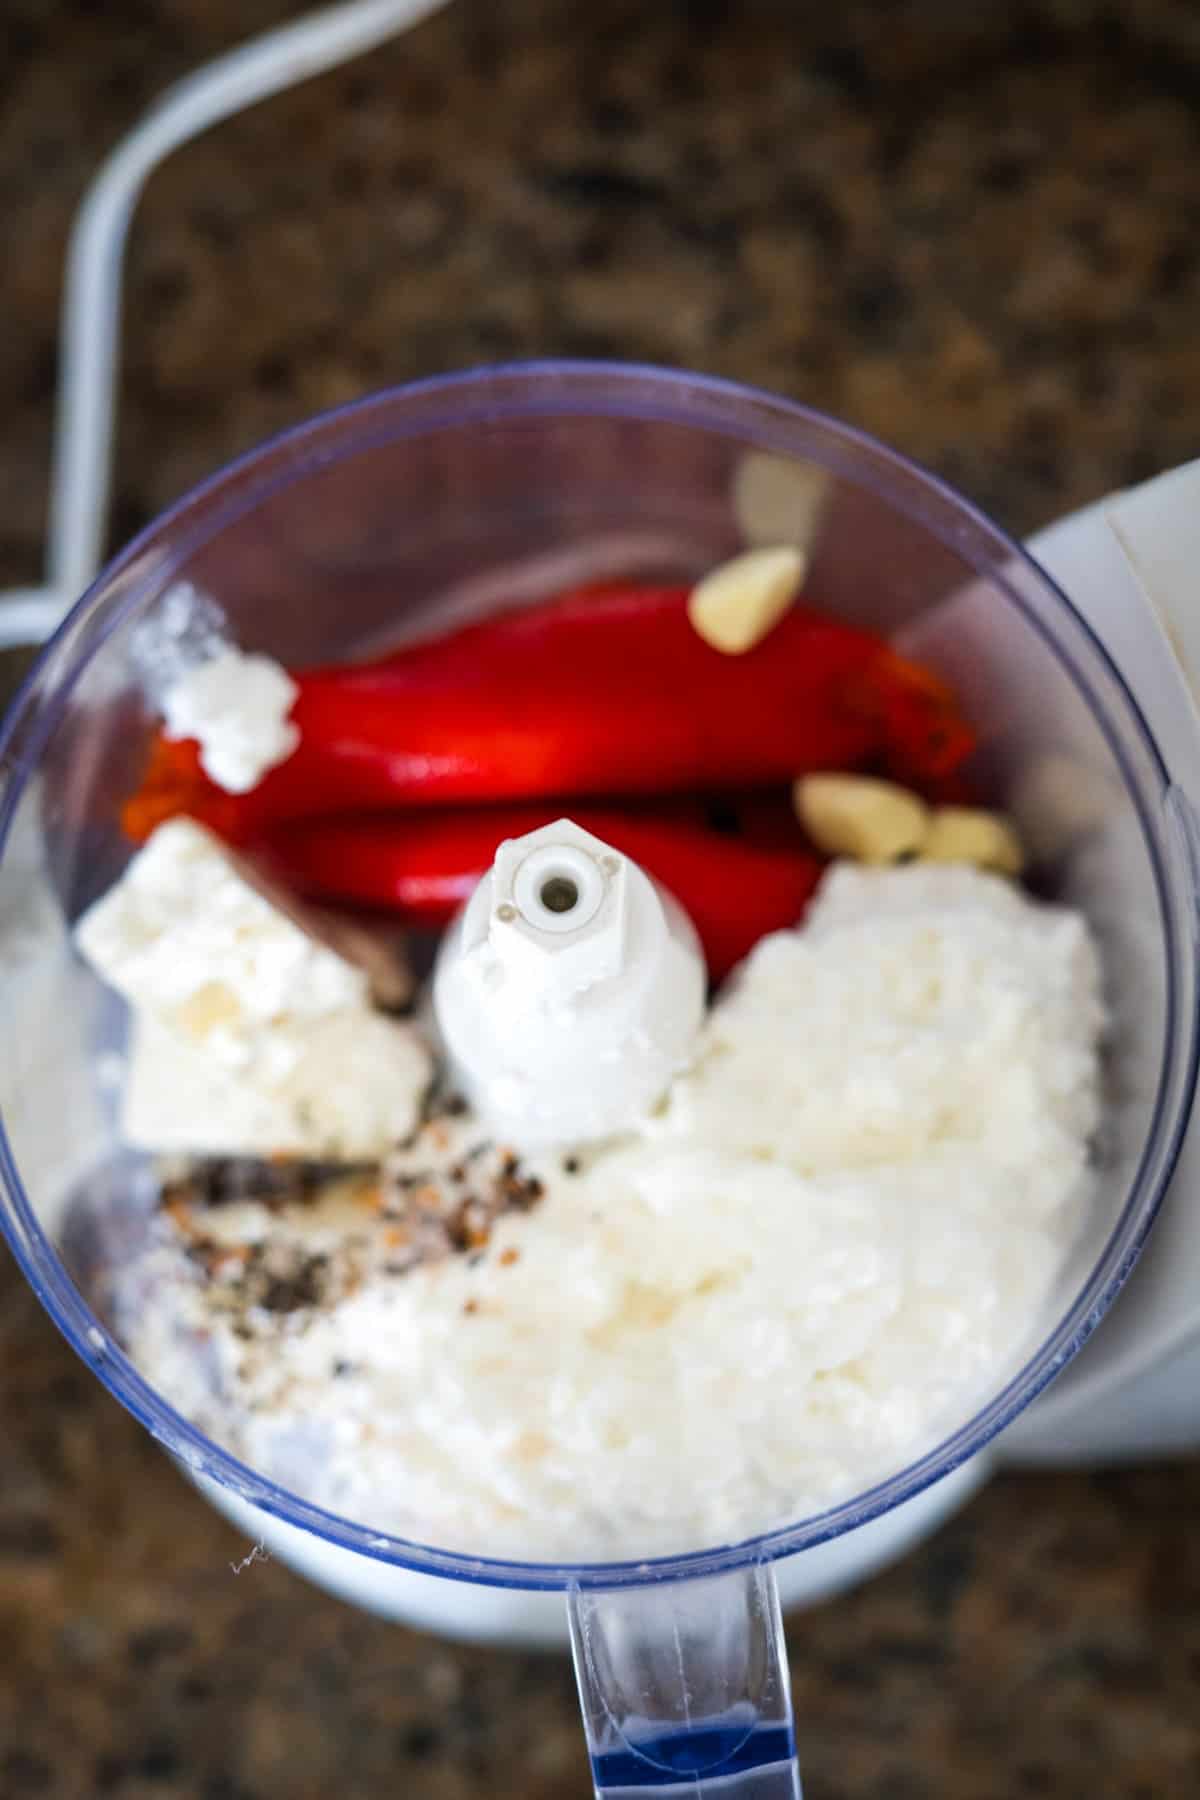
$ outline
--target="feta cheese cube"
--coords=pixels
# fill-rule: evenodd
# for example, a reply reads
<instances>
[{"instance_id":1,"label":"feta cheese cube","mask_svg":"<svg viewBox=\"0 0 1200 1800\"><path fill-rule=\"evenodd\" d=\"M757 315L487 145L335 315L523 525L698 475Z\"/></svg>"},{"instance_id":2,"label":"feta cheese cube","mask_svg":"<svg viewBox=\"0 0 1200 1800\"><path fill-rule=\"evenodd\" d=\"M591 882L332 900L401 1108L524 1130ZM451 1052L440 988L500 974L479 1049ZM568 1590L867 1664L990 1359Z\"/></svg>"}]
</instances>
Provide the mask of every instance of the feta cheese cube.
<instances>
[{"instance_id":1,"label":"feta cheese cube","mask_svg":"<svg viewBox=\"0 0 1200 1800\"><path fill-rule=\"evenodd\" d=\"M412 1024L382 1016L371 1006L368 975L310 936L241 875L217 838L191 821L178 818L159 827L118 883L90 909L76 927L76 945L97 973L129 1002L138 1023L126 1106L139 1146L153 1148L186 1148L260 1153L265 1149L322 1157L375 1158L414 1127L431 1073L431 1054ZM194 1103L198 1116L190 1128L179 1111ZM163 1070L150 1067L158 1054Z\"/></svg>"}]
</instances>

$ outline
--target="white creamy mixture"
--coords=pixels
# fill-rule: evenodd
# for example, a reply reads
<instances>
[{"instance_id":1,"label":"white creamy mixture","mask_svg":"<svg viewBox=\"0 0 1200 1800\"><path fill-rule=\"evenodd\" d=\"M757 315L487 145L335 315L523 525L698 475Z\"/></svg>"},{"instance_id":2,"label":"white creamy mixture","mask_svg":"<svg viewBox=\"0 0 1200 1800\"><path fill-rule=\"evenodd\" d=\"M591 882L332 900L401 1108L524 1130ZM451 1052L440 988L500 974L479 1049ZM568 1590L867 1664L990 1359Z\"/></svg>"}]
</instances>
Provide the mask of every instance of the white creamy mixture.
<instances>
[{"instance_id":1,"label":"white creamy mixture","mask_svg":"<svg viewBox=\"0 0 1200 1800\"><path fill-rule=\"evenodd\" d=\"M128 1308L121 1322L137 1364L179 1407L248 1462L326 1506L376 1526L480 1554L599 1559L693 1549L789 1522L857 1492L906 1463L996 1387L1031 1346L1087 1196L1088 1140L1098 1121L1099 963L1081 917L1037 905L1005 881L963 868L833 869L803 928L764 939L712 1010L695 1064L638 1132L588 1157L522 1165L537 1203L503 1213L477 1251L389 1267L386 1232L360 1193L274 1209L250 1200L213 1208L206 1224L232 1255L311 1252L326 1288L321 1304L222 1310L171 1228L129 1276ZM469 1117L403 1154L452 1164L472 1148Z\"/></svg>"}]
</instances>

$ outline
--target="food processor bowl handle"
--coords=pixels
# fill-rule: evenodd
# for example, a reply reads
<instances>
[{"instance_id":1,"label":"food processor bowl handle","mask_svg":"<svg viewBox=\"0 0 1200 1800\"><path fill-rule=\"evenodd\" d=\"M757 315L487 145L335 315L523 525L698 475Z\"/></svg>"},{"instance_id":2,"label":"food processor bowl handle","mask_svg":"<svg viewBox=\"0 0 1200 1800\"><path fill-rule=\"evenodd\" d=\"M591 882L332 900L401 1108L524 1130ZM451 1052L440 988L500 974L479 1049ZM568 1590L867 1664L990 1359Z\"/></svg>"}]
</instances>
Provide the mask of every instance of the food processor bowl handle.
<instances>
[{"instance_id":1,"label":"food processor bowl handle","mask_svg":"<svg viewBox=\"0 0 1200 1800\"><path fill-rule=\"evenodd\" d=\"M638 1800L644 1795L678 1796L682 1800L800 1800L801 1788L795 1749L786 1649L773 1570L766 1562L753 1562L726 1573L615 1589L572 1588L568 1601L572 1645L597 1800Z\"/></svg>"}]
</instances>

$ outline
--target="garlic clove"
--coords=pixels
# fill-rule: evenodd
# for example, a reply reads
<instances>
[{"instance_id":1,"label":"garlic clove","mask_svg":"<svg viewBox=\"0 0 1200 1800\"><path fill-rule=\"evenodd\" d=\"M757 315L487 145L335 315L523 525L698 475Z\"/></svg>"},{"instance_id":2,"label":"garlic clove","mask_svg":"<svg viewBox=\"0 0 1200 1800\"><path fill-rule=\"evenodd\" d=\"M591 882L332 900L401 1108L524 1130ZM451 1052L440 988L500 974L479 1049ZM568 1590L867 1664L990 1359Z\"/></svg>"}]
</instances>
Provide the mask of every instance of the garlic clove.
<instances>
[{"instance_id":1,"label":"garlic clove","mask_svg":"<svg viewBox=\"0 0 1200 1800\"><path fill-rule=\"evenodd\" d=\"M934 810L920 855L922 861L941 863L966 863L978 868L1012 876L1019 875L1024 864L1023 848L1013 824L1002 815L982 809L946 807Z\"/></svg>"},{"instance_id":2,"label":"garlic clove","mask_svg":"<svg viewBox=\"0 0 1200 1800\"><path fill-rule=\"evenodd\" d=\"M801 589L807 569L807 556L793 545L749 550L714 569L693 588L688 603L688 619L703 641L724 654L743 654L761 642L781 619Z\"/></svg>"},{"instance_id":3,"label":"garlic clove","mask_svg":"<svg viewBox=\"0 0 1200 1800\"><path fill-rule=\"evenodd\" d=\"M826 854L844 856L869 864L884 865L921 852L929 826L929 810L919 796L894 783L872 777L847 774L813 774L799 778L792 791L797 815L815 846Z\"/></svg>"}]
</instances>

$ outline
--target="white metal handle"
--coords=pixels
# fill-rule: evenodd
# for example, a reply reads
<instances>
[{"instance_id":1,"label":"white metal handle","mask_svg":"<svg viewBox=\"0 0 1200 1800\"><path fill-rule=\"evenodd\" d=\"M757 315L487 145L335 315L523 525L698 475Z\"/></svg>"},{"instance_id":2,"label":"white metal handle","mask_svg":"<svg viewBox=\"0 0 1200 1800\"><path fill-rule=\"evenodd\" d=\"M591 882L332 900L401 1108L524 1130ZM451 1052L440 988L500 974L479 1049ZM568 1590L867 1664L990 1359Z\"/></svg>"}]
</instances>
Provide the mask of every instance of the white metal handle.
<instances>
[{"instance_id":1,"label":"white metal handle","mask_svg":"<svg viewBox=\"0 0 1200 1800\"><path fill-rule=\"evenodd\" d=\"M103 163L78 210L68 249L60 329L60 370L50 502L46 585L0 599L0 648L37 642L48 636L95 575L102 555L109 503L119 352L124 249L134 209L148 176L173 151L223 119L363 53L440 9L448 0L349 0L268 32L218 58L169 89Z\"/></svg>"}]
</instances>

